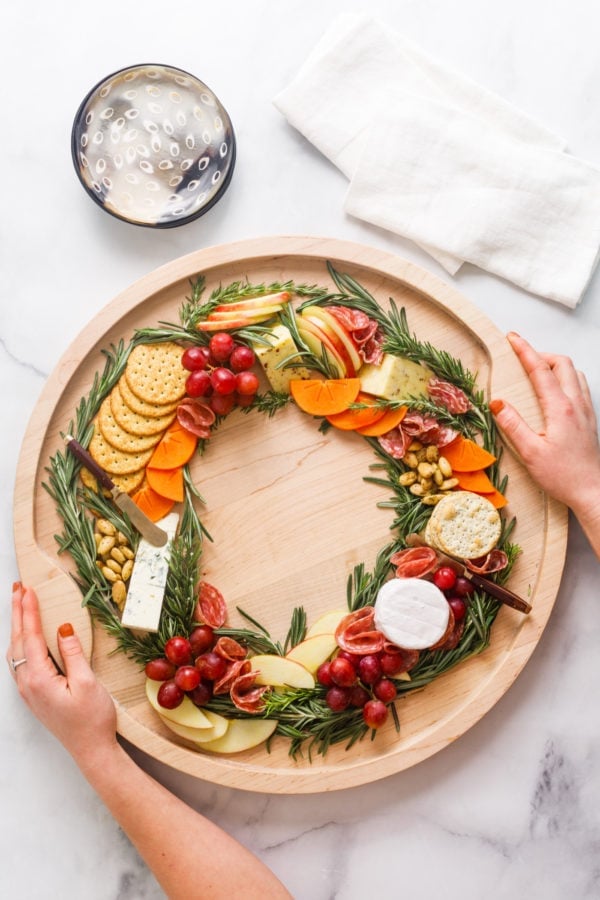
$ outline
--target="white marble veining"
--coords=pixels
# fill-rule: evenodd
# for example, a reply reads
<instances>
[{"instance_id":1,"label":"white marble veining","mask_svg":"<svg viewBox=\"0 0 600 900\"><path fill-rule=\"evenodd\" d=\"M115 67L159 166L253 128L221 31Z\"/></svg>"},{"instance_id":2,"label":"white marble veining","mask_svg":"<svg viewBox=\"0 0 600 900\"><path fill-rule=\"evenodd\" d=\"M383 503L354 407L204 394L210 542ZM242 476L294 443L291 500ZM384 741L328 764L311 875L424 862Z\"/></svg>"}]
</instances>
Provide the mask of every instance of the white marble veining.
<instances>
[{"instance_id":1,"label":"white marble veining","mask_svg":"<svg viewBox=\"0 0 600 900\"><path fill-rule=\"evenodd\" d=\"M33 0L4 9L0 40L2 99L2 174L0 346L2 413L0 560L5 601L0 622L0 645L7 646L9 585L17 578L10 509L20 440L46 377L77 332L120 290L159 265L200 247L268 234L320 234L354 240L395 252L450 280L421 249L342 214L346 179L284 122L269 100L287 83L341 5L334 1L231 0L229 4L103 2L92 6ZM364 787L324 795L289 797L247 793L199 782L164 767L133 748L131 752L149 772L250 846L272 867L299 900L399 898L586 900L600 896L600 761L598 565L576 525L571 526L565 573L553 615L537 650L513 687L480 723L438 755L408 771ZM72 169L69 144L71 120L86 90L106 74L125 65L150 61L180 66L208 82L226 106L236 127L239 154L232 186L217 207L194 223L167 232L139 229L108 217L85 196ZM600 166L600 7L592 0L504 0L500 2L421 0L347 0L344 9L372 11L443 61L504 96L566 138L571 151ZM0 896L26 900L37 898L128 900L162 897L156 883L65 752L23 707L7 671L0 681L3 714L0 720ZM467 265L452 282L503 330L515 329L544 349L569 353L587 373L596 402L600 401L600 274L596 274L581 305L573 312L528 294Z\"/></svg>"}]
</instances>

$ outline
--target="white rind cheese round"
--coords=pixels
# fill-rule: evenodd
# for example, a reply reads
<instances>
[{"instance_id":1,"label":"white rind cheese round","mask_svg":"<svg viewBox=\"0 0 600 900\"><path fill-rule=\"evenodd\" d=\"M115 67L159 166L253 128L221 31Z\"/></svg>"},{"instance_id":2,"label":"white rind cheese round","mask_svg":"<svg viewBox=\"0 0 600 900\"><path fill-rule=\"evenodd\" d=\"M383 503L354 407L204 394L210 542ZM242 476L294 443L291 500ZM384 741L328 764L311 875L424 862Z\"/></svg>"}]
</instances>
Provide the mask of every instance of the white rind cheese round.
<instances>
[{"instance_id":1,"label":"white rind cheese round","mask_svg":"<svg viewBox=\"0 0 600 900\"><path fill-rule=\"evenodd\" d=\"M394 578L384 584L378 593L375 605L374 626L384 634L387 639L398 646L408 649L426 649L441 639L447 628L449 620L449 605L444 595L433 583L417 578Z\"/></svg>"}]
</instances>

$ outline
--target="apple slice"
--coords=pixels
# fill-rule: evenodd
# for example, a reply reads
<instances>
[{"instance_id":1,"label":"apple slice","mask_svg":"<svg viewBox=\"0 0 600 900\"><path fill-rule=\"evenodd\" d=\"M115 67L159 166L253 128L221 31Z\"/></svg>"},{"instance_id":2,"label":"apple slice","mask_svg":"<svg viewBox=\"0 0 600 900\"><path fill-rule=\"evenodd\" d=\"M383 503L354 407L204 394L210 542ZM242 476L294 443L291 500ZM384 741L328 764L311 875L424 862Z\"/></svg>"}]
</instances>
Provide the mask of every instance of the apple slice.
<instances>
[{"instance_id":1,"label":"apple slice","mask_svg":"<svg viewBox=\"0 0 600 900\"><path fill-rule=\"evenodd\" d=\"M302 340L313 354L319 358L321 357L324 349L327 357L334 369L337 377L348 377L343 359L339 355L331 342L324 333L311 323L298 317L297 324L298 332Z\"/></svg>"},{"instance_id":2,"label":"apple slice","mask_svg":"<svg viewBox=\"0 0 600 900\"><path fill-rule=\"evenodd\" d=\"M336 609L326 613L316 620L313 624L307 631L305 639L307 639L322 634L334 634L339 624L344 617L349 614L348 609Z\"/></svg>"},{"instance_id":3,"label":"apple slice","mask_svg":"<svg viewBox=\"0 0 600 900\"><path fill-rule=\"evenodd\" d=\"M148 678L147 677L145 686L146 690L146 695L152 707L164 718L179 725L189 728L200 729L208 729L212 727L212 723L205 713L193 704L189 697L184 696L182 703L177 707L173 709L166 709L159 705L157 697L159 689L162 683Z\"/></svg>"},{"instance_id":4,"label":"apple slice","mask_svg":"<svg viewBox=\"0 0 600 900\"><path fill-rule=\"evenodd\" d=\"M238 301L218 305L214 309L219 312L224 311L248 311L267 306L276 306L280 308L291 299L291 294L287 291L283 291L278 293L261 295L257 297L248 298Z\"/></svg>"},{"instance_id":5,"label":"apple slice","mask_svg":"<svg viewBox=\"0 0 600 900\"><path fill-rule=\"evenodd\" d=\"M334 633L322 633L307 638L291 649L286 655L286 659L299 663L305 667L313 676L321 664L327 660L338 647Z\"/></svg>"},{"instance_id":6,"label":"apple slice","mask_svg":"<svg viewBox=\"0 0 600 900\"><path fill-rule=\"evenodd\" d=\"M257 672L256 683L260 685L265 685L277 687L284 687L312 689L316 685L313 676L303 665L290 659L273 654L260 654L250 658L251 669Z\"/></svg>"},{"instance_id":7,"label":"apple slice","mask_svg":"<svg viewBox=\"0 0 600 900\"><path fill-rule=\"evenodd\" d=\"M208 314L208 321L225 321L243 318L249 322L253 322L268 318L280 312L281 306L276 305L264 306L246 310L233 310L225 309L221 311L216 310Z\"/></svg>"},{"instance_id":8,"label":"apple slice","mask_svg":"<svg viewBox=\"0 0 600 900\"><path fill-rule=\"evenodd\" d=\"M215 740L198 744L202 750L224 754L241 752L256 746L268 739L277 728L277 721L270 719L231 719L227 730L223 736Z\"/></svg>"},{"instance_id":9,"label":"apple slice","mask_svg":"<svg viewBox=\"0 0 600 900\"><path fill-rule=\"evenodd\" d=\"M355 371L358 371L363 363L351 335L337 319L328 311L326 307L314 306L310 306L303 309L303 315L308 315L313 319L317 319L328 336L335 334L344 346L352 362Z\"/></svg>"},{"instance_id":10,"label":"apple slice","mask_svg":"<svg viewBox=\"0 0 600 900\"><path fill-rule=\"evenodd\" d=\"M206 710L203 714L213 723L212 727L199 729L182 725L168 719L161 714L162 721L166 727L179 736L195 743L204 743L215 740L223 736L229 727L230 720L216 713Z\"/></svg>"},{"instance_id":11,"label":"apple slice","mask_svg":"<svg viewBox=\"0 0 600 900\"><path fill-rule=\"evenodd\" d=\"M357 373L352 359L347 350L345 345L334 330L323 324L320 319L313 317L306 311L301 314L298 321L302 320L303 326L309 326L315 334L323 343L327 341L332 346L335 353L342 361L347 377L354 377Z\"/></svg>"},{"instance_id":12,"label":"apple slice","mask_svg":"<svg viewBox=\"0 0 600 900\"><path fill-rule=\"evenodd\" d=\"M223 331L247 327L250 324L247 318L242 318L241 313L238 319L212 321L204 320L199 322L197 326L199 331L208 332L212 332Z\"/></svg>"}]
</instances>

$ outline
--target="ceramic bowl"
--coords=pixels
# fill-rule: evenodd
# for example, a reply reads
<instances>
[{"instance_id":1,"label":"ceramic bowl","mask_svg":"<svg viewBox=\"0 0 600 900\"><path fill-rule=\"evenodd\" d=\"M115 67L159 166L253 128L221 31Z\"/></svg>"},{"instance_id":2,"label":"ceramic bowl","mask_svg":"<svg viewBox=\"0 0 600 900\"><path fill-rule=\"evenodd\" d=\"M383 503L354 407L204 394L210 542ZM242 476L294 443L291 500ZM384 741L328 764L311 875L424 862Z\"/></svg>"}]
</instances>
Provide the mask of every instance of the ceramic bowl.
<instances>
[{"instance_id":1,"label":"ceramic bowl","mask_svg":"<svg viewBox=\"0 0 600 900\"><path fill-rule=\"evenodd\" d=\"M141 226L164 228L182 225L203 215L222 197L230 182L235 166L236 144L231 120L216 95L193 75L172 66L147 64L129 67L111 74L91 89L80 105L73 123L71 145L73 162L78 176L86 191L98 205L117 218Z\"/></svg>"}]
</instances>

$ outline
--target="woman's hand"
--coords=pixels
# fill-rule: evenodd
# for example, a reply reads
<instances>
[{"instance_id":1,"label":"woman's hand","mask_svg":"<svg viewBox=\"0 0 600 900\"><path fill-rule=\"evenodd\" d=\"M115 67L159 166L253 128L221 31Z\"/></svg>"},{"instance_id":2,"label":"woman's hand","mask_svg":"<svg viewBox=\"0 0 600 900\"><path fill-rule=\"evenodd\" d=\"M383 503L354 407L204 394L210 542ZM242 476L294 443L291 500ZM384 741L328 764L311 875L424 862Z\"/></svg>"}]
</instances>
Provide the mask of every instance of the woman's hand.
<instances>
[{"instance_id":1,"label":"woman's hand","mask_svg":"<svg viewBox=\"0 0 600 900\"><path fill-rule=\"evenodd\" d=\"M489 404L498 425L517 451L532 477L547 493L570 507L578 518L596 551L600 553L600 449L595 412L585 376L576 370L571 359L565 356L537 352L521 336L511 333L508 338L531 382L539 402L544 420L544 431L538 433L529 426L513 406L502 400L494 400Z\"/></svg>"},{"instance_id":2,"label":"woman's hand","mask_svg":"<svg viewBox=\"0 0 600 900\"><path fill-rule=\"evenodd\" d=\"M58 631L58 645L63 659L65 674L60 674L48 654L46 642L43 636L37 596L34 591L17 584L13 586L11 641L6 655L8 661L26 659L13 673L21 695L33 713L59 740L77 761L91 763L94 757L116 745L116 715L112 699L95 677L83 654L81 645L70 624L62 625Z\"/></svg>"}]
</instances>

